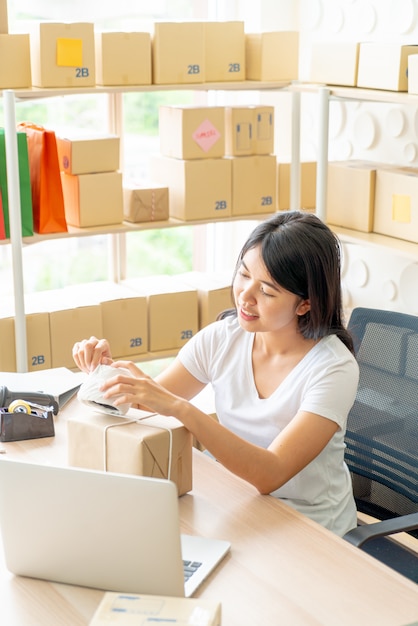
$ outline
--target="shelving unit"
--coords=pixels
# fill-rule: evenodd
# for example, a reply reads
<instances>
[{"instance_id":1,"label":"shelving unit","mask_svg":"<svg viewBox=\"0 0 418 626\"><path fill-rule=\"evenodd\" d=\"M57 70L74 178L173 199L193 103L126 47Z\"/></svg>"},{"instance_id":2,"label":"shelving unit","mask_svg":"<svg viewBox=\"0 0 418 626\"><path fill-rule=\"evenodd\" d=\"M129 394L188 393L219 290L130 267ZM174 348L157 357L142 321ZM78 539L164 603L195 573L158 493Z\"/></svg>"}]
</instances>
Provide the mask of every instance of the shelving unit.
<instances>
[{"instance_id":1,"label":"shelving unit","mask_svg":"<svg viewBox=\"0 0 418 626\"><path fill-rule=\"evenodd\" d=\"M330 110L330 101L335 100L346 100L405 105L403 106L418 105L418 95L410 94L406 92L398 92L350 87L344 87L303 83L295 83L289 88L293 91L318 95L319 135L319 144L317 164L317 193L316 214L326 222L326 195L329 139L328 134ZM330 224L330 226L343 242L358 243L386 249L414 260L418 259L418 244L375 233L367 233L344 228Z\"/></svg>"},{"instance_id":2,"label":"shelving unit","mask_svg":"<svg viewBox=\"0 0 418 626\"><path fill-rule=\"evenodd\" d=\"M4 91L6 158L8 174L8 192L10 220L10 240L1 243L6 244L10 243L12 248L15 310L16 359L18 372L27 371L27 357L23 275L22 244L35 244L41 241L66 237L80 237L104 234L109 235L112 260L111 279L118 281L123 271L126 251L125 238L126 233L143 230L205 224L201 221L183 221L172 219L162 222L134 224L124 223L118 225L84 229L69 227L68 232L48 235L37 235L21 238L20 202L16 130L16 102L60 96L92 94L106 94L108 98L109 121L107 131L123 136L122 103L122 94L132 92L181 91L276 91L289 89L290 82L237 81L229 83L206 83L174 85L147 85L135 87L106 87L50 89L36 88ZM291 208L299 208L300 124L300 93L296 90L292 90L292 157L291 180ZM268 215L253 215L221 219L218 223L247 220L261 220Z\"/></svg>"}]
</instances>

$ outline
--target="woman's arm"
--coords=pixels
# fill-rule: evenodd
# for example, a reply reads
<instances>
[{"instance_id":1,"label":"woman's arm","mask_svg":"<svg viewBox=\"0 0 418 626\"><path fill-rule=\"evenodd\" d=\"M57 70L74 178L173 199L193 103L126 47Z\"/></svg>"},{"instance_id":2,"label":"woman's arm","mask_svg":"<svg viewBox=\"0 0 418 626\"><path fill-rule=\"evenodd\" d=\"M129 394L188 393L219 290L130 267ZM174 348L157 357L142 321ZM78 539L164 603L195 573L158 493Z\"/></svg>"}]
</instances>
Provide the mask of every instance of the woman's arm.
<instances>
[{"instance_id":1,"label":"woman's arm","mask_svg":"<svg viewBox=\"0 0 418 626\"><path fill-rule=\"evenodd\" d=\"M155 380L143 373L133 362L118 362L113 365L128 368L133 374L132 378L118 375L114 378L104 383L102 387L105 397L121 394L114 404L128 402L141 408L161 414L174 416L182 422L214 457L232 472L252 484L260 493L267 494L279 488L299 472L320 453L338 429L338 425L330 420L316 414L305 412L298 413L288 426L281 432L267 449L258 446L248 442L236 435L191 404L189 400L205 386L192 376L177 359L172 365Z\"/></svg>"}]
</instances>

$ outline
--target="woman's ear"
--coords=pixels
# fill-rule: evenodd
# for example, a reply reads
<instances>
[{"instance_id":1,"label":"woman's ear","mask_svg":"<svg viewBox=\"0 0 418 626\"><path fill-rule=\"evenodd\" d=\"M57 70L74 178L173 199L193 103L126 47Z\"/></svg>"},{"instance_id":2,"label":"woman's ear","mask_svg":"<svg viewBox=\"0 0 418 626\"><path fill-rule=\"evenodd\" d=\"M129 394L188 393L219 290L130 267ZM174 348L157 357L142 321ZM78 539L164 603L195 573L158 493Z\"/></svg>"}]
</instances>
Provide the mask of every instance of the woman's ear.
<instances>
[{"instance_id":1,"label":"woman's ear","mask_svg":"<svg viewBox=\"0 0 418 626\"><path fill-rule=\"evenodd\" d=\"M305 299L300 302L296 310L296 314L301 316L306 314L310 309L310 303L309 299Z\"/></svg>"}]
</instances>

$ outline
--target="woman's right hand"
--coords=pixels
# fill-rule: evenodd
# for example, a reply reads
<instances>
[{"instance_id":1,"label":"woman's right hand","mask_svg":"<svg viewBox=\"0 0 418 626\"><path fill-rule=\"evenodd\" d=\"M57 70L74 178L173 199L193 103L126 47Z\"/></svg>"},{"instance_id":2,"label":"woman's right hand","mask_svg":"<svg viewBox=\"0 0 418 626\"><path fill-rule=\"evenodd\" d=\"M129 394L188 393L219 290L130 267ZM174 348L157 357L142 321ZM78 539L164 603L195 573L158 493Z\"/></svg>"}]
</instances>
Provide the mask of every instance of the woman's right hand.
<instances>
[{"instance_id":1,"label":"woman's right hand","mask_svg":"<svg viewBox=\"0 0 418 626\"><path fill-rule=\"evenodd\" d=\"M87 373L94 371L99 364L112 364L112 360L110 348L108 341L105 339L98 339L93 336L88 339L83 340L74 344L72 351L72 355L75 362L79 369Z\"/></svg>"}]
</instances>

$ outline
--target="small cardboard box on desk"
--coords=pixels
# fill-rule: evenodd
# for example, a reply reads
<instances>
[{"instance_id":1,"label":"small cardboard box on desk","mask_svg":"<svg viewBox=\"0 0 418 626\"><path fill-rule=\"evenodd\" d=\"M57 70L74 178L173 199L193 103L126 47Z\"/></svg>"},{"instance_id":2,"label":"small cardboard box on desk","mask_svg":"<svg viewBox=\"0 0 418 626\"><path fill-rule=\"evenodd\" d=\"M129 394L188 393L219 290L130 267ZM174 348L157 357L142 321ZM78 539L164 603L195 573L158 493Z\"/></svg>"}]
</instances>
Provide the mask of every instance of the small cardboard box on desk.
<instances>
[{"instance_id":1,"label":"small cardboard box on desk","mask_svg":"<svg viewBox=\"0 0 418 626\"><path fill-rule=\"evenodd\" d=\"M87 411L68 419L68 461L70 465L83 468L169 479L176 483L179 497L192 489L192 435L175 417L165 417L133 409L125 417L121 417L92 411Z\"/></svg>"},{"instance_id":2,"label":"small cardboard box on desk","mask_svg":"<svg viewBox=\"0 0 418 626\"><path fill-rule=\"evenodd\" d=\"M212 600L188 598L177 598L151 595L121 594L108 591L104 596L93 617L90 626L119 625L124 626L154 623L196 626L221 626L221 604Z\"/></svg>"}]
</instances>

